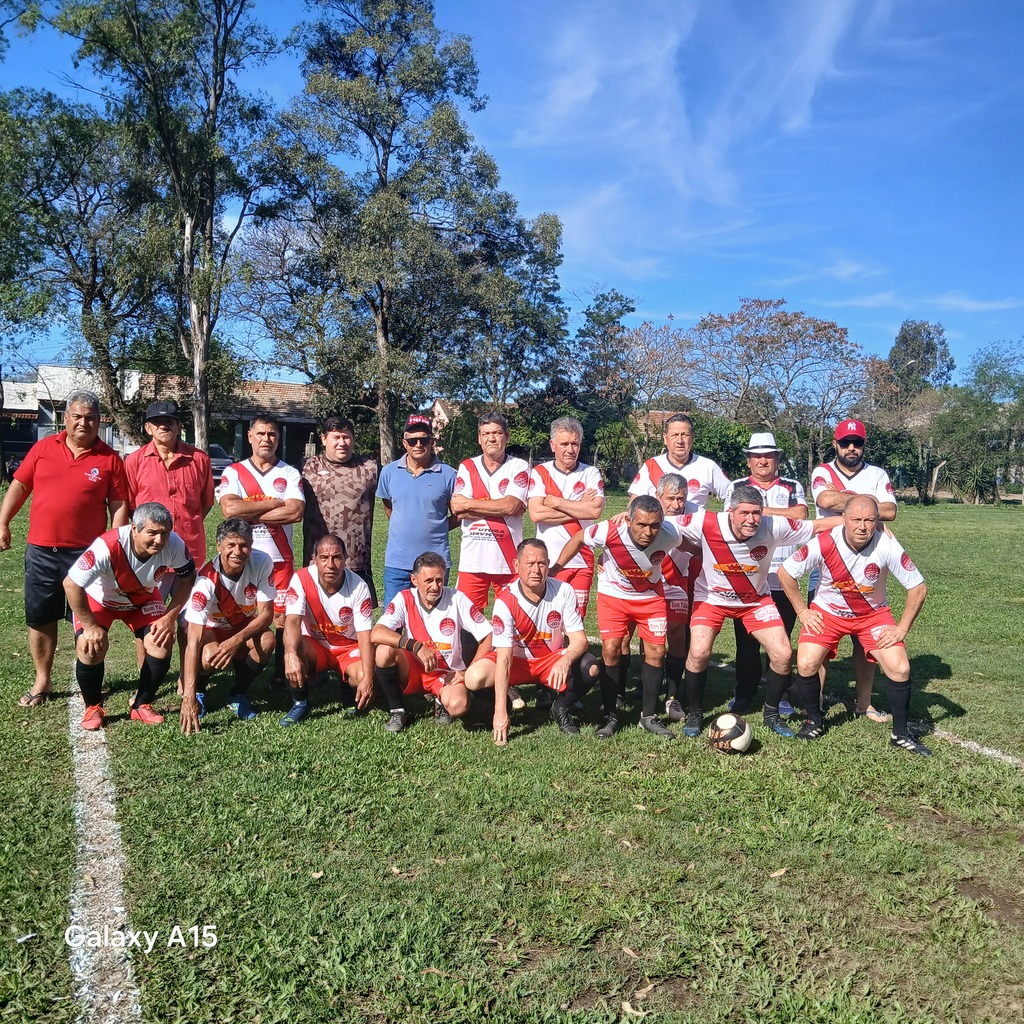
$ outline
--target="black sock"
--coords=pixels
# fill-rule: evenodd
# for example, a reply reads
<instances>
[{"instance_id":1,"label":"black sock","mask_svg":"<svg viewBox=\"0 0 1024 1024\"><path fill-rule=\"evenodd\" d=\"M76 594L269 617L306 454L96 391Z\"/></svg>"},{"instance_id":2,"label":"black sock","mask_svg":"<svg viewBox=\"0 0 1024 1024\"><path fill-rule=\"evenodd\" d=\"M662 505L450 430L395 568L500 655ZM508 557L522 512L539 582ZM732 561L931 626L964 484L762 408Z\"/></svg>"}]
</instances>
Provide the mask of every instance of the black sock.
<instances>
[{"instance_id":1,"label":"black sock","mask_svg":"<svg viewBox=\"0 0 1024 1024\"><path fill-rule=\"evenodd\" d=\"M106 665L102 662L95 665L87 665L76 659L76 679L79 685L86 707L102 704L102 688Z\"/></svg>"},{"instance_id":2,"label":"black sock","mask_svg":"<svg viewBox=\"0 0 1024 1024\"><path fill-rule=\"evenodd\" d=\"M668 654L665 660L665 674L667 682L667 694L669 699L676 698L681 687L685 665L685 657Z\"/></svg>"},{"instance_id":3,"label":"black sock","mask_svg":"<svg viewBox=\"0 0 1024 1024\"><path fill-rule=\"evenodd\" d=\"M198 695L205 695L207 690L208 682L208 677L204 676L197 676L195 687L195 693Z\"/></svg>"},{"instance_id":4,"label":"black sock","mask_svg":"<svg viewBox=\"0 0 1024 1024\"><path fill-rule=\"evenodd\" d=\"M619 693L619 685L618 666L608 666L602 661L600 665L600 686L605 715L616 714L616 704Z\"/></svg>"},{"instance_id":5,"label":"black sock","mask_svg":"<svg viewBox=\"0 0 1024 1024\"><path fill-rule=\"evenodd\" d=\"M375 679L381 690L391 712L401 712L405 710L403 696L400 684L399 671L397 665L382 668L378 666L375 670Z\"/></svg>"},{"instance_id":6,"label":"black sock","mask_svg":"<svg viewBox=\"0 0 1024 1024\"><path fill-rule=\"evenodd\" d=\"M620 656L620 660L615 670L618 683L618 695L625 696L628 683L631 658L631 654L628 653Z\"/></svg>"},{"instance_id":7,"label":"black sock","mask_svg":"<svg viewBox=\"0 0 1024 1024\"><path fill-rule=\"evenodd\" d=\"M807 676L796 674L794 682L794 687L804 711L807 720L820 728L823 723L823 715L820 705L820 681L817 674Z\"/></svg>"},{"instance_id":8,"label":"black sock","mask_svg":"<svg viewBox=\"0 0 1024 1024\"><path fill-rule=\"evenodd\" d=\"M299 686L295 686L289 683L289 690L291 697L294 702L308 702L309 692L307 683L304 683Z\"/></svg>"},{"instance_id":9,"label":"black sock","mask_svg":"<svg viewBox=\"0 0 1024 1024\"><path fill-rule=\"evenodd\" d=\"M147 652L140 670L138 689L133 706L135 708L152 703L156 696L159 686L167 675L171 661L170 655L164 658L158 658Z\"/></svg>"},{"instance_id":10,"label":"black sock","mask_svg":"<svg viewBox=\"0 0 1024 1024\"><path fill-rule=\"evenodd\" d=\"M230 692L230 696L246 695L251 684L260 673L262 666L247 656L244 660L233 662L234 682Z\"/></svg>"},{"instance_id":11,"label":"black sock","mask_svg":"<svg viewBox=\"0 0 1024 1024\"><path fill-rule=\"evenodd\" d=\"M282 627L275 630L276 636L276 640L274 656L274 679L277 680L285 681L286 677L285 675L284 660L285 653L284 648L284 628Z\"/></svg>"},{"instance_id":12,"label":"black sock","mask_svg":"<svg viewBox=\"0 0 1024 1024\"><path fill-rule=\"evenodd\" d=\"M911 690L910 682L896 683L886 679L886 689L893 721L892 726L893 735L904 736L909 735L909 726L908 721Z\"/></svg>"},{"instance_id":13,"label":"black sock","mask_svg":"<svg viewBox=\"0 0 1024 1024\"><path fill-rule=\"evenodd\" d=\"M707 679L707 669L697 672L685 670L684 677L688 712L702 713L704 695Z\"/></svg>"},{"instance_id":14,"label":"black sock","mask_svg":"<svg viewBox=\"0 0 1024 1024\"><path fill-rule=\"evenodd\" d=\"M780 674L776 672L769 666L766 678L765 710L777 713L780 701L790 685L791 673Z\"/></svg>"},{"instance_id":15,"label":"black sock","mask_svg":"<svg viewBox=\"0 0 1024 1024\"><path fill-rule=\"evenodd\" d=\"M644 662L641 668L642 698L642 715L646 718L652 717L656 714L664 669L660 666L655 666Z\"/></svg>"},{"instance_id":16,"label":"black sock","mask_svg":"<svg viewBox=\"0 0 1024 1024\"><path fill-rule=\"evenodd\" d=\"M571 665L569 684L566 690L556 697L552 706L559 711L569 711L575 703L583 699L592 687L594 680L583 674L579 661Z\"/></svg>"}]
</instances>

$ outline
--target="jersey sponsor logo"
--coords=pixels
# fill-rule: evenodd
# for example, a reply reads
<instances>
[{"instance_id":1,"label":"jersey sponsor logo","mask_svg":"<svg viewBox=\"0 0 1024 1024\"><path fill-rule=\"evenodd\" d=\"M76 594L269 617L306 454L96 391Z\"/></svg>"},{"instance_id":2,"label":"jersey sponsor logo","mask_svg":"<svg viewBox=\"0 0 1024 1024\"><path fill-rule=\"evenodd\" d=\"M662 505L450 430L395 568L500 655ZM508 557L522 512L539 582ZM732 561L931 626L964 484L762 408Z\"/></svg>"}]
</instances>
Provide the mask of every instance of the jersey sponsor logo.
<instances>
[{"instance_id":1,"label":"jersey sponsor logo","mask_svg":"<svg viewBox=\"0 0 1024 1024\"><path fill-rule=\"evenodd\" d=\"M508 478L504 478L499 482L498 486L499 494L504 495L507 491L509 483Z\"/></svg>"},{"instance_id":2,"label":"jersey sponsor logo","mask_svg":"<svg viewBox=\"0 0 1024 1024\"><path fill-rule=\"evenodd\" d=\"M649 617L647 621L648 627L654 636L664 636L667 631L667 617Z\"/></svg>"},{"instance_id":3,"label":"jersey sponsor logo","mask_svg":"<svg viewBox=\"0 0 1024 1024\"><path fill-rule=\"evenodd\" d=\"M88 480L93 483L100 482L101 478L100 470L96 467L91 467L85 474Z\"/></svg>"},{"instance_id":4,"label":"jersey sponsor logo","mask_svg":"<svg viewBox=\"0 0 1024 1024\"><path fill-rule=\"evenodd\" d=\"M298 592L290 586L285 593L285 600L286 604L291 605L297 602L298 598Z\"/></svg>"},{"instance_id":5,"label":"jersey sponsor logo","mask_svg":"<svg viewBox=\"0 0 1024 1024\"><path fill-rule=\"evenodd\" d=\"M473 607L471 615L474 622L481 623L485 621L485 618L481 611L475 607Z\"/></svg>"},{"instance_id":6,"label":"jersey sponsor logo","mask_svg":"<svg viewBox=\"0 0 1024 1024\"><path fill-rule=\"evenodd\" d=\"M353 620L353 609L348 606L342 606L337 612L339 626L346 626Z\"/></svg>"},{"instance_id":7,"label":"jersey sponsor logo","mask_svg":"<svg viewBox=\"0 0 1024 1024\"><path fill-rule=\"evenodd\" d=\"M909 572L916 571L916 567L908 554L904 552L901 557L901 564L904 569Z\"/></svg>"},{"instance_id":8,"label":"jersey sponsor logo","mask_svg":"<svg viewBox=\"0 0 1024 1024\"><path fill-rule=\"evenodd\" d=\"M858 584L851 578L846 580L834 580L833 585L834 589L842 593L849 593L858 592L864 594L873 592L874 588L870 586Z\"/></svg>"},{"instance_id":9,"label":"jersey sponsor logo","mask_svg":"<svg viewBox=\"0 0 1024 1024\"><path fill-rule=\"evenodd\" d=\"M205 594L201 592L196 592L192 595L191 602L192 608L197 612L202 612L206 607L208 602Z\"/></svg>"},{"instance_id":10,"label":"jersey sponsor logo","mask_svg":"<svg viewBox=\"0 0 1024 1024\"><path fill-rule=\"evenodd\" d=\"M526 471L520 471L514 478L514 483L519 487L523 487L528 486L530 480L529 475Z\"/></svg>"},{"instance_id":11,"label":"jersey sponsor logo","mask_svg":"<svg viewBox=\"0 0 1024 1024\"><path fill-rule=\"evenodd\" d=\"M864 578L870 582L873 582L877 580L880 574L880 567L874 563L869 563L864 570Z\"/></svg>"},{"instance_id":12,"label":"jersey sponsor logo","mask_svg":"<svg viewBox=\"0 0 1024 1024\"><path fill-rule=\"evenodd\" d=\"M244 596L246 601L251 603L256 601L258 594L258 590L255 584L249 583L244 587Z\"/></svg>"},{"instance_id":13,"label":"jersey sponsor logo","mask_svg":"<svg viewBox=\"0 0 1024 1024\"><path fill-rule=\"evenodd\" d=\"M79 569L88 570L92 568L96 562L95 554L90 550L86 550L80 557L77 564Z\"/></svg>"},{"instance_id":14,"label":"jersey sponsor logo","mask_svg":"<svg viewBox=\"0 0 1024 1024\"><path fill-rule=\"evenodd\" d=\"M546 621L549 628L553 630L557 629L561 626L562 620L561 614L557 611L551 611L548 615Z\"/></svg>"},{"instance_id":15,"label":"jersey sponsor logo","mask_svg":"<svg viewBox=\"0 0 1024 1024\"><path fill-rule=\"evenodd\" d=\"M501 618L495 615L492 620L492 630L495 636L502 636L504 633L505 625Z\"/></svg>"},{"instance_id":16,"label":"jersey sponsor logo","mask_svg":"<svg viewBox=\"0 0 1024 1024\"><path fill-rule=\"evenodd\" d=\"M456 480L454 487L454 492L458 493L462 492L465 488L466 484L464 479L460 475Z\"/></svg>"},{"instance_id":17,"label":"jersey sponsor logo","mask_svg":"<svg viewBox=\"0 0 1024 1024\"><path fill-rule=\"evenodd\" d=\"M755 574L759 568L756 564L752 565L733 561L729 563L715 563L713 567L716 571L724 575L731 573Z\"/></svg>"},{"instance_id":18,"label":"jersey sponsor logo","mask_svg":"<svg viewBox=\"0 0 1024 1024\"><path fill-rule=\"evenodd\" d=\"M699 492L701 486L699 481L695 479L689 479L687 485L688 493L693 494Z\"/></svg>"},{"instance_id":19,"label":"jersey sponsor logo","mask_svg":"<svg viewBox=\"0 0 1024 1024\"><path fill-rule=\"evenodd\" d=\"M439 629L442 634L447 637L453 636L456 630L456 624L453 618L447 617L440 622Z\"/></svg>"},{"instance_id":20,"label":"jersey sponsor logo","mask_svg":"<svg viewBox=\"0 0 1024 1024\"><path fill-rule=\"evenodd\" d=\"M365 617L372 615L372 602L370 598L366 598L360 605L360 614Z\"/></svg>"},{"instance_id":21,"label":"jersey sponsor logo","mask_svg":"<svg viewBox=\"0 0 1024 1024\"><path fill-rule=\"evenodd\" d=\"M651 570L644 570L638 567L625 567L619 566L619 573L628 580L640 579L647 580L651 577Z\"/></svg>"},{"instance_id":22,"label":"jersey sponsor logo","mask_svg":"<svg viewBox=\"0 0 1024 1024\"><path fill-rule=\"evenodd\" d=\"M767 547L763 545L760 545L750 550L750 556L757 561L759 561L766 557L768 553Z\"/></svg>"},{"instance_id":23,"label":"jersey sponsor logo","mask_svg":"<svg viewBox=\"0 0 1024 1024\"><path fill-rule=\"evenodd\" d=\"M272 485L275 491L280 494L286 493L287 485L287 480L283 477L274 478Z\"/></svg>"},{"instance_id":24,"label":"jersey sponsor logo","mask_svg":"<svg viewBox=\"0 0 1024 1024\"><path fill-rule=\"evenodd\" d=\"M808 545L803 545L794 554L794 560L800 562L804 561L808 558L809 552Z\"/></svg>"},{"instance_id":25,"label":"jersey sponsor logo","mask_svg":"<svg viewBox=\"0 0 1024 1024\"><path fill-rule=\"evenodd\" d=\"M664 561L667 553L661 550L657 550L651 554L649 559L653 565L657 565Z\"/></svg>"},{"instance_id":26,"label":"jersey sponsor logo","mask_svg":"<svg viewBox=\"0 0 1024 1024\"><path fill-rule=\"evenodd\" d=\"M585 492L586 488L585 484L581 481L577 481L572 488L572 496L577 497L581 495Z\"/></svg>"},{"instance_id":27,"label":"jersey sponsor logo","mask_svg":"<svg viewBox=\"0 0 1024 1024\"><path fill-rule=\"evenodd\" d=\"M771 622L781 621L781 615L773 602L759 606L754 612L754 617L757 621L766 623Z\"/></svg>"}]
</instances>

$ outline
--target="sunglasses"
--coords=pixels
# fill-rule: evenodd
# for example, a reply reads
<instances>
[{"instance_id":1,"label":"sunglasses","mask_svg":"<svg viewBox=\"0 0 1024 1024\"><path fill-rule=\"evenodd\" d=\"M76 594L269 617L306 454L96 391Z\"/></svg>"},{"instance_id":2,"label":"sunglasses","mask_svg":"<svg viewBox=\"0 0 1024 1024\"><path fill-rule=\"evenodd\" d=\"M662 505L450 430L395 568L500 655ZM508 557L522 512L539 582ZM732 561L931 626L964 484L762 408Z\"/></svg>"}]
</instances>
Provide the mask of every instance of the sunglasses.
<instances>
[{"instance_id":1,"label":"sunglasses","mask_svg":"<svg viewBox=\"0 0 1024 1024\"><path fill-rule=\"evenodd\" d=\"M863 448L865 443L865 439L859 438L847 438L836 442L840 448L854 447L859 448Z\"/></svg>"},{"instance_id":2,"label":"sunglasses","mask_svg":"<svg viewBox=\"0 0 1024 1024\"><path fill-rule=\"evenodd\" d=\"M412 438L408 437L403 438L404 442L410 447L428 447L431 443L431 439L426 437L417 436Z\"/></svg>"}]
</instances>

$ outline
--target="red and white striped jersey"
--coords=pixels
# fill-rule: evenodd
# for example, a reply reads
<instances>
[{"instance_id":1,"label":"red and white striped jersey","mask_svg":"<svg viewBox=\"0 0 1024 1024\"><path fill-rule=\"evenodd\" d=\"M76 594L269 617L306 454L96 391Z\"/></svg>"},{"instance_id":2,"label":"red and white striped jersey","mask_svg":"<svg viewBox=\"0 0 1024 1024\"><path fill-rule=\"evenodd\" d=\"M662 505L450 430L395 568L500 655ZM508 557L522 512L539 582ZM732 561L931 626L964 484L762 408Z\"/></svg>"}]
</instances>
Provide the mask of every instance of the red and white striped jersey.
<instances>
[{"instance_id":1,"label":"red and white striped jersey","mask_svg":"<svg viewBox=\"0 0 1024 1024\"><path fill-rule=\"evenodd\" d=\"M459 567L461 571L497 575L512 574L515 551L523 536L523 515L514 516L497 515L463 520ZM526 504L530 481L530 467L523 459L508 457L493 474L486 470L482 456L465 460L459 466L454 486L454 494L478 500L496 500L507 497L516 497Z\"/></svg>"},{"instance_id":2,"label":"red and white striped jersey","mask_svg":"<svg viewBox=\"0 0 1024 1024\"><path fill-rule=\"evenodd\" d=\"M584 625L578 610L575 592L571 586L548 576L543 597L536 603L524 595L520 581L516 579L496 598L492 613L493 645L495 649L511 648L514 656L532 660L560 650L566 645L568 634L584 630Z\"/></svg>"},{"instance_id":3,"label":"red and white striped jersey","mask_svg":"<svg viewBox=\"0 0 1024 1024\"><path fill-rule=\"evenodd\" d=\"M589 527L585 532L584 542L589 548L602 551L597 582L598 594L629 600L644 600L655 595L662 596L663 565L670 560L670 553L682 537L679 530L671 521L665 521L650 545L641 549L631 538L627 521L615 527L607 520Z\"/></svg>"}]
</instances>

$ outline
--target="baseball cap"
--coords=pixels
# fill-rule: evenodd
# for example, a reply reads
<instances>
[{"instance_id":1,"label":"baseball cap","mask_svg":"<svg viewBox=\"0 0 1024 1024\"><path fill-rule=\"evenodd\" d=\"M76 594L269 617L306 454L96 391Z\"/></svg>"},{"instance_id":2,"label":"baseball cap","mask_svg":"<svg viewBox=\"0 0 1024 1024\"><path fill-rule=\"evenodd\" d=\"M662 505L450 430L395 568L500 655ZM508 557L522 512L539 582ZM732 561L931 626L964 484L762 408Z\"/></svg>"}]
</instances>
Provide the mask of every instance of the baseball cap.
<instances>
[{"instance_id":1,"label":"baseball cap","mask_svg":"<svg viewBox=\"0 0 1024 1024\"><path fill-rule=\"evenodd\" d=\"M848 419L841 422L836 428L834 435L834 440L842 440L851 437L856 437L866 440L867 436L866 428L862 422L852 419Z\"/></svg>"},{"instance_id":2,"label":"baseball cap","mask_svg":"<svg viewBox=\"0 0 1024 1024\"><path fill-rule=\"evenodd\" d=\"M773 433L769 432L752 433L749 444L745 450L745 454L759 454L778 453L781 451L776 443Z\"/></svg>"},{"instance_id":3,"label":"baseball cap","mask_svg":"<svg viewBox=\"0 0 1024 1024\"><path fill-rule=\"evenodd\" d=\"M408 417L405 425L405 432L420 433L425 432L429 434L433 433L431 420L426 416L418 414L413 414Z\"/></svg>"},{"instance_id":4,"label":"baseball cap","mask_svg":"<svg viewBox=\"0 0 1024 1024\"><path fill-rule=\"evenodd\" d=\"M160 418L172 418L182 422L182 420L177 403L171 400L164 400L151 403L147 406L144 419L145 421L149 421Z\"/></svg>"}]
</instances>

